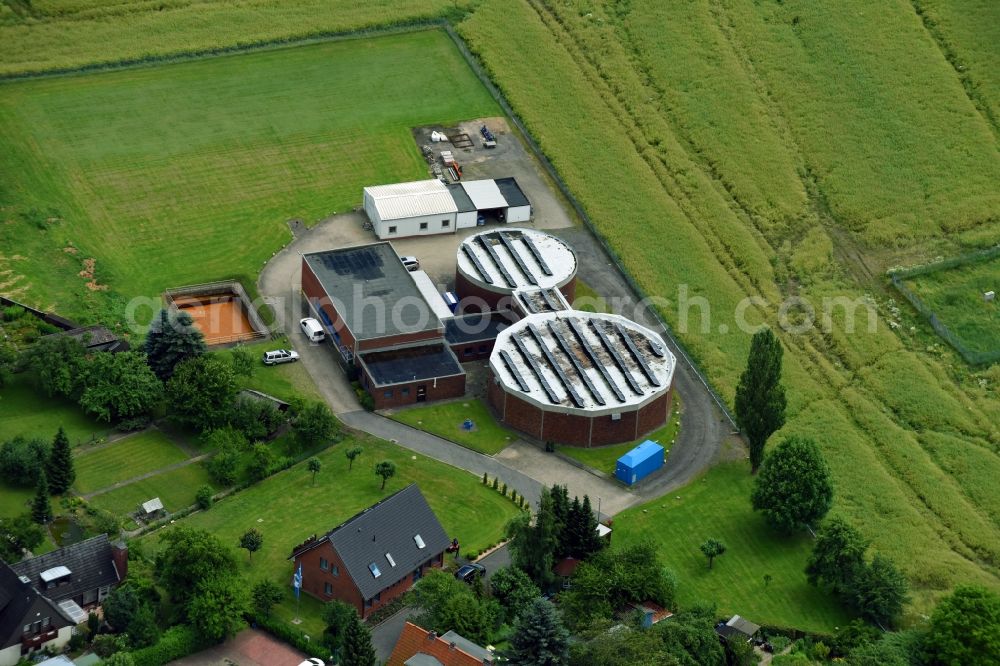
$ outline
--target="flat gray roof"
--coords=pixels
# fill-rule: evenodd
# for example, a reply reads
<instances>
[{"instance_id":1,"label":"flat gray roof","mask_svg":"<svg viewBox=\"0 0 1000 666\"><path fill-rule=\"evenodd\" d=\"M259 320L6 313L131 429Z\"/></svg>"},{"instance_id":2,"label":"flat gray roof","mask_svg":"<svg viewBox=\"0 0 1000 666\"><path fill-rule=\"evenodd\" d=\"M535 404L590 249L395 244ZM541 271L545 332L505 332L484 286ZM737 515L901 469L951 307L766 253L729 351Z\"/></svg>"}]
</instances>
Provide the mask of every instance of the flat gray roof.
<instances>
[{"instance_id":1,"label":"flat gray roof","mask_svg":"<svg viewBox=\"0 0 1000 666\"><path fill-rule=\"evenodd\" d=\"M389 242L381 242L367 245L304 254L303 258L316 276L336 310L356 339L364 340L418 332L443 330L442 324L424 298L412 277Z\"/></svg>"},{"instance_id":2,"label":"flat gray roof","mask_svg":"<svg viewBox=\"0 0 1000 666\"><path fill-rule=\"evenodd\" d=\"M469 212L477 210L475 206L462 185L458 183L446 185L453 197L458 212Z\"/></svg>"},{"instance_id":3,"label":"flat gray roof","mask_svg":"<svg viewBox=\"0 0 1000 666\"><path fill-rule=\"evenodd\" d=\"M495 183L509 206L512 207L517 207L529 205L529 201L514 177L509 177L505 178L495 179Z\"/></svg>"},{"instance_id":4,"label":"flat gray roof","mask_svg":"<svg viewBox=\"0 0 1000 666\"><path fill-rule=\"evenodd\" d=\"M431 380L437 378L464 374L462 367L448 346L440 343L432 343L407 348L361 353L360 360L377 386L382 387L422 380Z\"/></svg>"}]
</instances>

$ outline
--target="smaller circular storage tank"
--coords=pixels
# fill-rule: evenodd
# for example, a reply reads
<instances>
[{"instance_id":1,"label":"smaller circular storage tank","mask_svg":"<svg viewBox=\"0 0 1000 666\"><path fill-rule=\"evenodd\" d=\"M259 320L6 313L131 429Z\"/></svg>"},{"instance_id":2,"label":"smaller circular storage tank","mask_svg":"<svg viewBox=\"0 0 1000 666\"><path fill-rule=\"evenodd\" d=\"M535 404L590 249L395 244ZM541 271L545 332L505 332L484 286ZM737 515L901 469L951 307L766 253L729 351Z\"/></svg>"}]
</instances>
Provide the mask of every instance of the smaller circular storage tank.
<instances>
[{"instance_id":1,"label":"smaller circular storage tank","mask_svg":"<svg viewBox=\"0 0 1000 666\"><path fill-rule=\"evenodd\" d=\"M482 299L491 310L511 299L513 292L520 290L558 288L570 303L574 299L577 257L567 243L550 234L535 230L515 227L490 230L474 234L463 241L457 250L456 292L460 299Z\"/></svg>"}]
</instances>

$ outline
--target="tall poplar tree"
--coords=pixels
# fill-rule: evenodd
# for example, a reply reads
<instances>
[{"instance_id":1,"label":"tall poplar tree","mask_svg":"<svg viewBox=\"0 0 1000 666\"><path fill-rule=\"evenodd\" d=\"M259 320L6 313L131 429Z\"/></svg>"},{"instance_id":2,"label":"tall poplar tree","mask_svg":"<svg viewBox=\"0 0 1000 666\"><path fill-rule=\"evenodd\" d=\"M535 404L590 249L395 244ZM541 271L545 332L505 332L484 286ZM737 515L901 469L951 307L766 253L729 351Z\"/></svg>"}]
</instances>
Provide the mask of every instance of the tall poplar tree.
<instances>
[{"instance_id":1,"label":"tall poplar tree","mask_svg":"<svg viewBox=\"0 0 1000 666\"><path fill-rule=\"evenodd\" d=\"M784 425L785 419L786 398L781 376L783 350L779 341L770 329L765 328L753 335L747 366L740 378L736 391L735 406L737 419L748 441L752 475L756 473L764 457L764 447L769 437Z\"/></svg>"}]
</instances>

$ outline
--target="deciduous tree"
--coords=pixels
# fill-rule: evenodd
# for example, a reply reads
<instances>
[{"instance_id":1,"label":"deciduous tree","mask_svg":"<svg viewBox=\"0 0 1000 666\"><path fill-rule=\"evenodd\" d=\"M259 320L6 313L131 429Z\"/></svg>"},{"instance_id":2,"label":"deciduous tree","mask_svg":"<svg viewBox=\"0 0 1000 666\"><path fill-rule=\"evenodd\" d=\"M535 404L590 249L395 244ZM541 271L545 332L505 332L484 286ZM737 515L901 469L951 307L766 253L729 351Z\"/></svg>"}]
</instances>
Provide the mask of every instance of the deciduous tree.
<instances>
[{"instance_id":1,"label":"deciduous tree","mask_svg":"<svg viewBox=\"0 0 1000 666\"><path fill-rule=\"evenodd\" d=\"M317 457L313 457L308 460L307 465L308 470L312 475L312 485L316 484L315 483L315 479L316 475L320 472L322 468L322 463Z\"/></svg>"},{"instance_id":2,"label":"deciduous tree","mask_svg":"<svg viewBox=\"0 0 1000 666\"><path fill-rule=\"evenodd\" d=\"M263 579L254 585L251 592L251 599L252 609L258 618L263 619L270 617L271 610L284 598L284 589L279 585L270 579Z\"/></svg>"},{"instance_id":3,"label":"deciduous tree","mask_svg":"<svg viewBox=\"0 0 1000 666\"><path fill-rule=\"evenodd\" d=\"M713 538L709 538L700 545L700 549L707 559L709 569L713 567L713 562L716 557L720 556L726 552L726 546L720 541Z\"/></svg>"},{"instance_id":4,"label":"deciduous tree","mask_svg":"<svg viewBox=\"0 0 1000 666\"><path fill-rule=\"evenodd\" d=\"M335 655L339 655L343 648L347 628L355 619L357 612L353 606L338 600L333 600L324 605L322 611L322 618L325 626L323 642L331 651Z\"/></svg>"},{"instance_id":5,"label":"deciduous tree","mask_svg":"<svg viewBox=\"0 0 1000 666\"><path fill-rule=\"evenodd\" d=\"M264 540L262 533L254 527L245 532L240 538L239 544L240 548L247 550L249 554L249 561L252 561L252 555L262 547Z\"/></svg>"},{"instance_id":6,"label":"deciduous tree","mask_svg":"<svg viewBox=\"0 0 1000 666\"><path fill-rule=\"evenodd\" d=\"M184 361L175 368L172 376L167 385L166 393L172 417L179 422L192 426L204 431L224 424L238 389L232 368L222 360L214 356L204 355L194 357Z\"/></svg>"},{"instance_id":7,"label":"deciduous tree","mask_svg":"<svg viewBox=\"0 0 1000 666\"><path fill-rule=\"evenodd\" d=\"M48 442L36 438L28 439L22 436L16 436L12 439L5 441L0 449L0 475L10 485L31 487L36 485L40 471L44 470L44 464L50 453Z\"/></svg>"},{"instance_id":8,"label":"deciduous tree","mask_svg":"<svg viewBox=\"0 0 1000 666\"><path fill-rule=\"evenodd\" d=\"M864 555L869 544L857 530L840 518L833 518L827 522L819 532L805 570L810 583L814 585L824 585L837 594L847 593L851 590L852 582L865 565Z\"/></svg>"},{"instance_id":9,"label":"deciduous tree","mask_svg":"<svg viewBox=\"0 0 1000 666\"><path fill-rule=\"evenodd\" d=\"M950 666L975 666L1000 663L1000 597L996 593L981 587L961 585L957 587L952 594L941 601L932 613L929 630L924 643L924 656L926 663Z\"/></svg>"},{"instance_id":10,"label":"deciduous tree","mask_svg":"<svg viewBox=\"0 0 1000 666\"><path fill-rule=\"evenodd\" d=\"M292 424L297 440L303 448L311 448L325 443L332 439L338 430L336 419L325 404L318 402L311 402L301 409Z\"/></svg>"},{"instance_id":11,"label":"deciduous tree","mask_svg":"<svg viewBox=\"0 0 1000 666\"><path fill-rule=\"evenodd\" d=\"M146 415L158 404L162 397L163 386L146 363L144 353L127 351L116 353L97 353L91 356L85 366L84 387L78 403L83 409L103 421L114 422Z\"/></svg>"},{"instance_id":12,"label":"deciduous tree","mask_svg":"<svg viewBox=\"0 0 1000 666\"><path fill-rule=\"evenodd\" d=\"M275 463L275 456L270 447L266 443L258 442L252 445L250 451L250 456L247 467L248 473L251 479L255 481L260 481L266 478L271 473Z\"/></svg>"},{"instance_id":13,"label":"deciduous tree","mask_svg":"<svg viewBox=\"0 0 1000 666\"><path fill-rule=\"evenodd\" d=\"M148 363L160 380L166 382L170 379L178 366L186 360L203 354L206 349L202 332L195 326L189 313L180 311L173 315L165 309L160 311L152 323L144 344L144 348Z\"/></svg>"},{"instance_id":14,"label":"deciduous tree","mask_svg":"<svg viewBox=\"0 0 1000 666\"><path fill-rule=\"evenodd\" d=\"M786 402L785 391L781 383L782 349L780 342L769 328L764 328L753 335L746 369L739 379L735 397L735 409L737 418L748 442L752 473L756 473L763 459L764 447L769 437L784 425Z\"/></svg>"},{"instance_id":15,"label":"deciduous tree","mask_svg":"<svg viewBox=\"0 0 1000 666\"><path fill-rule=\"evenodd\" d=\"M345 455L349 461L349 471L352 469L354 460L358 457L363 453L363 448L358 446L353 447L349 448L345 451Z\"/></svg>"},{"instance_id":16,"label":"deciduous tree","mask_svg":"<svg viewBox=\"0 0 1000 666\"><path fill-rule=\"evenodd\" d=\"M396 468L393 462L387 460L378 463L375 467L375 474L382 478L381 489L384 489L388 479L395 475L396 471Z\"/></svg>"},{"instance_id":17,"label":"deciduous tree","mask_svg":"<svg viewBox=\"0 0 1000 666\"><path fill-rule=\"evenodd\" d=\"M765 458L753 487L751 500L754 510L761 511L770 525L784 532L789 532L814 525L826 515L832 505L833 489L829 469L814 441L805 438L787 437Z\"/></svg>"},{"instance_id":18,"label":"deciduous tree","mask_svg":"<svg viewBox=\"0 0 1000 666\"><path fill-rule=\"evenodd\" d=\"M64 429L60 427L53 441L49 456L46 461L46 472L52 494L61 495L65 493L74 482L76 477L70 443Z\"/></svg>"},{"instance_id":19,"label":"deciduous tree","mask_svg":"<svg viewBox=\"0 0 1000 666\"><path fill-rule=\"evenodd\" d=\"M558 545L557 536L557 527L553 510L553 499L550 493L543 492L540 497L538 509L533 521L530 515L519 515L510 522L507 528L507 535L511 540L509 546L513 564L521 569L540 587L546 587L554 578L552 570Z\"/></svg>"},{"instance_id":20,"label":"deciduous tree","mask_svg":"<svg viewBox=\"0 0 1000 666\"><path fill-rule=\"evenodd\" d=\"M61 396L71 398L76 398L81 388L83 376L84 356L85 351L83 345L75 338L63 335L41 337L26 353L27 366L33 371L40 389L48 396Z\"/></svg>"},{"instance_id":21,"label":"deciduous tree","mask_svg":"<svg viewBox=\"0 0 1000 666\"><path fill-rule=\"evenodd\" d=\"M187 616L190 623L203 640L218 642L230 637L245 625L244 616L248 609L248 597L244 582L232 574L210 574L202 579L197 586L187 608Z\"/></svg>"},{"instance_id":22,"label":"deciduous tree","mask_svg":"<svg viewBox=\"0 0 1000 666\"><path fill-rule=\"evenodd\" d=\"M10 564L18 562L23 558L24 551L34 549L44 541L45 534L41 527L33 521L31 514L23 514L14 518L0 518L0 559Z\"/></svg>"},{"instance_id":23,"label":"deciduous tree","mask_svg":"<svg viewBox=\"0 0 1000 666\"><path fill-rule=\"evenodd\" d=\"M210 576L235 576L238 567L232 550L224 545L218 538L209 532L179 525L173 527L160 538L164 546L157 553L155 569L157 579L163 588L170 591L171 598L176 603L183 605L190 599L191 593L203 580Z\"/></svg>"},{"instance_id":24,"label":"deciduous tree","mask_svg":"<svg viewBox=\"0 0 1000 666\"><path fill-rule=\"evenodd\" d=\"M534 599L541 596L541 591L521 569L513 566L501 568L495 571L489 580L490 590L493 598L497 600L504 611L507 622L513 622L530 603Z\"/></svg>"},{"instance_id":25,"label":"deciduous tree","mask_svg":"<svg viewBox=\"0 0 1000 666\"><path fill-rule=\"evenodd\" d=\"M908 586L906 578L890 559L877 553L870 563L861 569L858 575L852 582L850 594L850 602L862 617L881 626L894 626L901 615L907 598Z\"/></svg>"},{"instance_id":26,"label":"deciduous tree","mask_svg":"<svg viewBox=\"0 0 1000 666\"><path fill-rule=\"evenodd\" d=\"M256 364L253 357L248 350L241 346L238 346L231 351L231 363L234 373L239 376L247 377L251 377L255 374Z\"/></svg>"},{"instance_id":27,"label":"deciduous tree","mask_svg":"<svg viewBox=\"0 0 1000 666\"><path fill-rule=\"evenodd\" d=\"M568 634L550 601L538 597L523 611L515 625L511 635L508 656L514 663L524 666L563 666L569 664Z\"/></svg>"}]
</instances>

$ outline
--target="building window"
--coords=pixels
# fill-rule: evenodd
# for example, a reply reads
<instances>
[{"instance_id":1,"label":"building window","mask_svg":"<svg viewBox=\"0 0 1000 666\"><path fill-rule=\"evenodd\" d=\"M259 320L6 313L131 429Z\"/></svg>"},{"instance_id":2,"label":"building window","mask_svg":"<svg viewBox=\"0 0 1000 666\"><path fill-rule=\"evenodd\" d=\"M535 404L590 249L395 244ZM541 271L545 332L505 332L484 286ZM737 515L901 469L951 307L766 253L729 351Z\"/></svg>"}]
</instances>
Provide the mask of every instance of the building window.
<instances>
[{"instance_id":1,"label":"building window","mask_svg":"<svg viewBox=\"0 0 1000 666\"><path fill-rule=\"evenodd\" d=\"M381 576L381 573L376 563L372 561L368 566L369 569L374 578L377 578Z\"/></svg>"},{"instance_id":2,"label":"building window","mask_svg":"<svg viewBox=\"0 0 1000 666\"><path fill-rule=\"evenodd\" d=\"M391 554L387 552L385 555L386 559L389 563L391 567L395 567L397 565L396 564Z\"/></svg>"},{"instance_id":3,"label":"building window","mask_svg":"<svg viewBox=\"0 0 1000 666\"><path fill-rule=\"evenodd\" d=\"M469 347L463 350L463 355L466 356L471 356L473 353L473 348Z\"/></svg>"},{"instance_id":4,"label":"building window","mask_svg":"<svg viewBox=\"0 0 1000 666\"><path fill-rule=\"evenodd\" d=\"M384 397L387 398L392 398L393 394L394 393L390 390L384 392Z\"/></svg>"},{"instance_id":5,"label":"building window","mask_svg":"<svg viewBox=\"0 0 1000 666\"><path fill-rule=\"evenodd\" d=\"M422 574L422 568L418 568L413 571L412 576L412 582L415 584L421 578Z\"/></svg>"},{"instance_id":6,"label":"building window","mask_svg":"<svg viewBox=\"0 0 1000 666\"><path fill-rule=\"evenodd\" d=\"M427 230L428 228L428 223L426 222L421 222L420 225L420 230Z\"/></svg>"},{"instance_id":7,"label":"building window","mask_svg":"<svg viewBox=\"0 0 1000 666\"><path fill-rule=\"evenodd\" d=\"M485 345L480 345L479 349L479 353L484 355L487 351L487 345L483 344Z\"/></svg>"},{"instance_id":8,"label":"building window","mask_svg":"<svg viewBox=\"0 0 1000 666\"><path fill-rule=\"evenodd\" d=\"M325 582L327 583L324 583L324 594L328 596L332 595L333 594L333 590L332 586L329 582Z\"/></svg>"},{"instance_id":9,"label":"building window","mask_svg":"<svg viewBox=\"0 0 1000 666\"><path fill-rule=\"evenodd\" d=\"M611 416L611 420L614 421L620 421L622 417L621 413L613 413Z\"/></svg>"},{"instance_id":10,"label":"building window","mask_svg":"<svg viewBox=\"0 0 1000 666\"><path fill-rule=\"evenodd\" d=\"M339 570L338 566L335 565L331 567L331 572L333 576L339 576Z\"/></svg>"},{"instance_id":11,"label":"building window","mask_svg":"<svg viewBox=\"0 0 1000 666\"><path fill-rule=\"evenodd\" d=\"M44 629L49 627L50 625L50 617L44 617L42 621L42 628Z\"/></svg>"},{"instance_id":12,"label":"building window","mask_svg":"<svg viewBox=\"0 0 1000 666\"><path fill-rule=\"evenodd\" d=\"M23 633L25 634L29 634L31 631L31 625L29 624L24 626L24 629Z\"/></svg>"},{"instance_id":13,"label":"building window","mask_svg":"<svg viewBox=\"0 0 1000 666\"><path fill-rule=\"evenodd\" d=\"M442 220L441 226L443 227L441 228L449 228L450 226L450 220Z\"/></svg>"},{"instance_id":14,"label":"building window","mask_svg":"<svg viewBox=\"0 0 1000 666\"><path fill-rule=\"evenodd\" d=\"M401 394L404 396L409 396L410 392L410 389L408 388L404 388L401 390Z\"/></svg>"},{"instance_id":15,"label":"building window","mask_svg":"<svg viewBox=\"0 0 1000 666\"><path fill-rule=\"evenodd\" d=\"M319 561L319 565L321 570L325 571L328 570L329 565L328 561L324 558L321 557Z\"/></svg>"},{"instance_id":16,"label":"building window","mask_svg":"<svg viewBox=\"0 0 1000 666\"><path fill-rule=\"evenodd\" d=\"M374 601L376 602L380 602L381 597L381 593L380 592L375 594Z\"/></svg>"},{"instance_id":17,"label":"building window","mask_svg":"<svg viewBox=\"0 0 1000 666\"><path fill-rule=\"evenodd\" d=\"M425 548L425 543L420 534L416 534L413 539L418 549L422 549Z\"/></svg>"},{"instance_id":18,"label":"building window","mask_svg":"<svg viewBox=\"0 0 1000 666\"><path fill-rule=\"evenodd\" d=\"M365 608L370 608L372 605L372 600L370 599L366 599L364 603Z\"/></svg>"},{"instance_id":19,"label":"building window","mask_svg":"<svg viewBox=\"0 0 1000 666\"><path fill-rule=\"evenodd\" d=\"M395 234L397 231L397 227L395 226L389 226L388 229L388 233L391 234Z\"/></svg>"}]
</instances>

